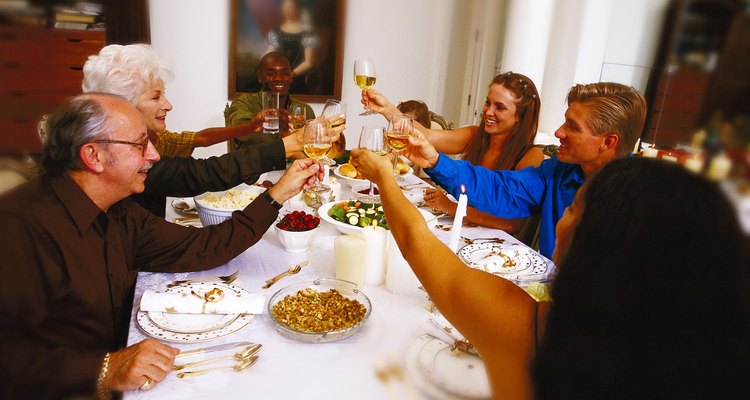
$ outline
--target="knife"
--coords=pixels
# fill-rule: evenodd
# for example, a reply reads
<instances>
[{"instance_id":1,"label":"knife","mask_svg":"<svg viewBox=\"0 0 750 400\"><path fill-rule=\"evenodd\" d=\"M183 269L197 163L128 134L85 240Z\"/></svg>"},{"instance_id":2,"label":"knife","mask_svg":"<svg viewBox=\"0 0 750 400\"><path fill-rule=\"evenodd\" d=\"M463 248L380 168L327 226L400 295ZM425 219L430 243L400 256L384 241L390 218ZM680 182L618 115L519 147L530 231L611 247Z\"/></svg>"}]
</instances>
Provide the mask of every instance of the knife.
<instances>
[{"instance_id":1,"label":"knife","mask_svg":"<svg viewBox=\"0 0 750 400\"><path fill-rule=\"evenodd\" d=\"M224 350L233 348L243 346L253 345L255 343L249 342L234 342L202 348L193 349L185 351L181 351L176 357L191 355L200 354L204 353Z\"/></svg>"}]
</instances>

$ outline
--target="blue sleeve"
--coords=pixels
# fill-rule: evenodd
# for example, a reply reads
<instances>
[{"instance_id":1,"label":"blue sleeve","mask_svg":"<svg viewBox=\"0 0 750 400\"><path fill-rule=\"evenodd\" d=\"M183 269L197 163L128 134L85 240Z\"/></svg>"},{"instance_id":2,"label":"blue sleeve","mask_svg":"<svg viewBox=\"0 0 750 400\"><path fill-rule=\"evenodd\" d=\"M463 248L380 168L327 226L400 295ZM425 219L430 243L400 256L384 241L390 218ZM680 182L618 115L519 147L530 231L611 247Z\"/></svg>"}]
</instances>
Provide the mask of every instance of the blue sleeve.
<instances>
[{"instance_id":1,"label":"blue sleeve","mask_svg":"<svg viewBox=\"0 0 750 400\"><path fill-rule=\"evenodd\" d=\"M461 192L460 185L465 185L468 198L468 204L484 212L506 218L522 218L538 213L545 189L545 177L541 170L541 166L536 168L532 167L517 171L495 171L479 166L475 166L464 160L453 160L441 153L434 168L425 170L431 179L457 198Z\"/></svg>"}]
</instances>

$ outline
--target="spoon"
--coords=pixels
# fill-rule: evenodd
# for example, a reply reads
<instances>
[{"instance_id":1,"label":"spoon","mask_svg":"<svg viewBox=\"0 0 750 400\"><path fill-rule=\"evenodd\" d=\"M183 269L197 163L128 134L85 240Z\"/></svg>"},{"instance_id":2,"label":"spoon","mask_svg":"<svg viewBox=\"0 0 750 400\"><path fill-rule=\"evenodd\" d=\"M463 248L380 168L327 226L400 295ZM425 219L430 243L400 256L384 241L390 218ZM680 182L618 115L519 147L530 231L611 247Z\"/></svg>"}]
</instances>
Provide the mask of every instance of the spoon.
<instances>
[{"instance_id":1,"label":"spoon","mask_svg":"<svg viewBox=\"0 0 750 400\"><path fill-rule=\"evenodd\" d=\"M177 371L196 366L214 362L219 360L228 359L232 359L241 361L249 357L253 356L259 352L262 346L261 344L254 344L244 348L233 355L213 358L208 359L174 366L173 370Z\"/></svg>"},{"instance_id":2,"label":"spoon","mask_svg":"<svg viewBox=\"0 0 750 400\"><path fill-rule=\"evenodd\" d=\"M197 376L205 374L213 371L229 369L234 371L239 372L251 366L258 360L259 356L252 356L242 360L233 366L228 366L211 368L202 370L194 371L181 372L177 374L177 378L183 379L189 377Z\"/></svg>"},{"instance_id":3,"label":"spoon","mask_svg":"<svg viewBox=\"0 0 750 400\"><path fill-rule=\"evenodd\" d=\"M183 200L179 198L172 200L172 207L177 211L184 214L191 215L197 215L197 211L196 207L189 204Z\"/></svg>"}]
</instances>

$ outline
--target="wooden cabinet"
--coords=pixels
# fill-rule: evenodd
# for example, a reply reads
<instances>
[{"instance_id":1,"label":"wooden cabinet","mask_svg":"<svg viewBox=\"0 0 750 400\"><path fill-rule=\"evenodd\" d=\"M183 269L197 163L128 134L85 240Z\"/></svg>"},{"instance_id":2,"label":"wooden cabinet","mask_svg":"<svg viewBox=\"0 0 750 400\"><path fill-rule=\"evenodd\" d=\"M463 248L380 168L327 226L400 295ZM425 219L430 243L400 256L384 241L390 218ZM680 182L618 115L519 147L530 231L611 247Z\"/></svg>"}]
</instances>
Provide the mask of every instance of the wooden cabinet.
<instances>
[{"instance_id":1,"label":"wooden cabinet","mask_svg":"<svg viewBox=\"0 0 750 400\"><path fill-rule=\"evenodd\" d=\"M82 68L88 56L97 53L105 44L105 31L65 30L34 26L0 25L0 153L41 152L41 145L37 133L37 123L42 115L50 113L66 98L81 92Z\"/></svg>"},{"instance_id":2,"label":"wooden cabinet","mask_svg":"<svg viewBox=\"0 0 750 400\"><path fill-rule=\"evenodd\" d=\"M655 66L646 94L649 110L642 141L670 147L679 144L689 144L695 131L703 127L717 115L727 121L743 116L750 116L750 79L747 72L750 66L750 13L736 0L672 0L668 9Z\"/></svg>"}]
</instances>

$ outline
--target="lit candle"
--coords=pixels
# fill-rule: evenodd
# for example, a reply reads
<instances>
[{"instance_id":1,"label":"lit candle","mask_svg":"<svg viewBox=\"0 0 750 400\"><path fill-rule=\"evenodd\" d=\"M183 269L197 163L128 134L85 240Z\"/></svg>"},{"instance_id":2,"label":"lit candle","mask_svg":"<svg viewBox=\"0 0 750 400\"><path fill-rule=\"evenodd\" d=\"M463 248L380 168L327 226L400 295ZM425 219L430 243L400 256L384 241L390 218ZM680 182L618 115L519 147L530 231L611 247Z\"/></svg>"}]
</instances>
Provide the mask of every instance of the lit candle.
<instances>
[{"instance_id":1,"label":"lit candle","mask_svg":"<svg viewBox=\"0 0 750 400\"><path fill-rule=\"evenodd\" d=\"M663 160L676 163L678 162L678 158L671 155L665 155L662 157L662 161Z\"/></svg>"},{"instance_id":2,"label":"lit candle","mask_svg":"<svg viewBox=\"0 0 750 400\"><path fill-rule=\"evenodd\" d=\"M685 160L684 165L685 168L690 171L699 174L702 172L703 166L703 161L696 157L694 158L690 158Z\"/></svg>"},{"instance_id":3,"label":"lit candle","mask_svg":"<svg viewBox=\"0 0 750 400\"><path fill-rule=\"evenodd\" d=\"M462 222L465 215L466 215L467 205L468 199L465 193L465 186L461 184L461 192L453 222L448 246L454 253L458 251L458 245L461 233Z\"/></svg>"},{"instance_id":4,"label":"lit candle","mask_svg":"<svg viewBox=\"0 0 750 400\"><path fill-rule=\"evenodd\" d=\"M732 165L731 159L723 153L721 153L713 159L711 163L707 172L707 176L709 179L717 181L726 179L731 171Z\"/></svg>"}]
</instances>

